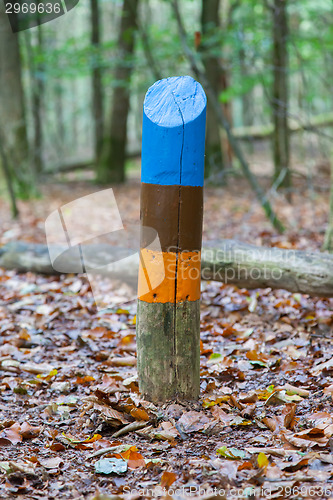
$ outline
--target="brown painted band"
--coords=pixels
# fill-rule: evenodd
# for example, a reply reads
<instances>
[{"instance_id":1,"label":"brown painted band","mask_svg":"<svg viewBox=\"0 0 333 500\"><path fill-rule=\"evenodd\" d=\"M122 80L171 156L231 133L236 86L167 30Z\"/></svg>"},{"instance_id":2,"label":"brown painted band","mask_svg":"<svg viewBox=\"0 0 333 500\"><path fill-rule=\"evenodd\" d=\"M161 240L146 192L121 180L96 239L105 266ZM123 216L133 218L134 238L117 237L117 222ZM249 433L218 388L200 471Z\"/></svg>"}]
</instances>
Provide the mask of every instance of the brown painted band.
<instances>
[{"instance_id":1,"label":"brown painted band","mask_svg":"<svg viewBox=\"0 0 333 500\"><path fill-rule=\"evenodd\" d=\"M203 188L195 186L162 185L142 183L141 188L141 248L149 247L158 251L158 247L151 246L152 240L152 231L144 228L153 228L157 233L159 237L160 249L164 252L168 252L197 251L201 250L202 236L203 200Z\"/></svg>"}]
</instances>

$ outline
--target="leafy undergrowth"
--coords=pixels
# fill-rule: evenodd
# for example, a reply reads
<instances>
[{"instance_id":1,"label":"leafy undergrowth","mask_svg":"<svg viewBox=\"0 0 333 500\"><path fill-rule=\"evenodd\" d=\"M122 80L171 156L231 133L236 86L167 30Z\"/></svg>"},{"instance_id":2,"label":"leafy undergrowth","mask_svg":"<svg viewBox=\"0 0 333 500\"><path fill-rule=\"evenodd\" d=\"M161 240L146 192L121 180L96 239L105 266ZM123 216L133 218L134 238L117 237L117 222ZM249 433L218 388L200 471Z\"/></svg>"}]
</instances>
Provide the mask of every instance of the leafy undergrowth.
<instances>
[{"instance_id":1,"label":"leafy undergrowth","mask_svg":"<svg viewBox=\"0 0 333 500\"><path fill-rule=\"evenodd\" d=\"M284 291L260 290L249 291L213 282L203 283L201 318L201 394L198 402L186 404L174 403L157 406L140 398L136 370L135 322L136 306L132 301L119 310L116 299L107 310L97 311L89 283L85 276L46 277L0 270L0 457L0 498L52 499L91 498L150 498L159 495L165 498L324 498L333 496L333 361L332 357L333 299L317 299ZM279 199L275 200L290 228L286 236L275 235L253 202L251 193L244 189L236 204L235 193L210 189L206 201L206 238L237 237L255 243L291 248L319 248L328 200L304 202L300 192L292 208ZM2 236L2 242L20 238L32 241L43 241L42 223L50 208L65 202L66 194L48 192L48 203L41 199L32 206L23 205L23 221L10 226L7 218L7 231ZM131 185L133 197L118 189L127 220L135 219L137 212L137 185ZM71 199L85 191L66 193ZM316 217L316 228L310 221Z\"/></svg>"}]
</instances>

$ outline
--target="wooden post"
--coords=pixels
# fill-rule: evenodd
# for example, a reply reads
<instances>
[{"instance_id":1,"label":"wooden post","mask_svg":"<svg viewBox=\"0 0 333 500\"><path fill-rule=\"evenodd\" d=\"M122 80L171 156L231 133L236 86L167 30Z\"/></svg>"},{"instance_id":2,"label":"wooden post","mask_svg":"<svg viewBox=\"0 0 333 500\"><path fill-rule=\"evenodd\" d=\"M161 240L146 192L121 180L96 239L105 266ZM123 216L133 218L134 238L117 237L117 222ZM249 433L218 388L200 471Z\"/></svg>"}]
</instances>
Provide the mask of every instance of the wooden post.
<instances>
[{"instance_id":1,"label":"wooden post","mask_svg":"<svg viewBox=\"0 0 333 500\"><path fill-rule=\"evenodd\" d=\"M206 110L206 97L201 85L189 76L164 79L156 82L147 92L144 104L143 121L141 186L141 243L138 298L137 333L139 388L144 397L152 401L181 400L193 400L199 397L200 355L200 272L202 231L204 160ZM150 227L156 231L159 238L152 242Z\"/></svg>"}]
</instances>

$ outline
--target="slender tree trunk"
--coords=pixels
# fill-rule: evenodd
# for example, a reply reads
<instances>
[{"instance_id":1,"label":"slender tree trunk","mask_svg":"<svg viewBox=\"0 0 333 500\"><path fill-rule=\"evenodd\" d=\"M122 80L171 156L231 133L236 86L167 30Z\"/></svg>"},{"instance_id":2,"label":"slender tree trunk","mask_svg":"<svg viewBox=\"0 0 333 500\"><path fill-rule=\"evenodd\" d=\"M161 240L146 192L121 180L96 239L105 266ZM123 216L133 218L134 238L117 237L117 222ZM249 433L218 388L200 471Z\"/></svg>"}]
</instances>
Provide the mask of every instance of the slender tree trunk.
<instances>
[{"instance_id":1,"label":"slender tree trunk","mask_svg":"<svg viewBox=\"0 0 333 500\"><path fill-rule=\"evenodd\" d=\"M149 33L149 26L151 23L151 11L150 7L149 0L146 0L145 7L145 15L146 18L144 26L137 18L137 30L139 35L141 39L143 50L148 66L152 74L156 80L162 79L162 77L159 66L154 56L154 53L151 44Z\"/></svg>"},{"instance_id":2,"label":"slender tree trunk","mask_svg":"<svg viewBox=\"0 0 333 500\"><path fill-rule=\"evenodd\" d=\"M39 63L36 67L35 83L36 87L33 97L34 126L35 132L34 143L36 167L36 172L42 172L43 168L43 129L42 124L44 92L44 70L43 65ZM42 27L40 24L37 28L38 48L38 53L41 54L43 50L43 36Z\"/></svg>"},{"instance_id":3,"label":"slender tree trunk","mask_svg":"<svg viewBox=\"0 0 333 500\"><path fill-rule=\"evenodd\" d=\"M103 108L103 100L102 77L100 63L100 43L101 39L100 32L100 23L99 0L90 0L91 10L91 41L94 51L92 65L92 100L94 124L95 157L97 161L100 156L103 142L103 129L104 125Z\"/></svg>"},{"instance_id":4,"label":"slender tree trunk","mask_svg":"<svg viewBox=\"0 0 333 500\"><path fill-rule=\"evenodd\" d=\"M138 0L124 0L123 3L118 44L118 63L115 72L115 86L113 96L110 130L109 134L104 140L103 150L101 159L98 163L97 174L97 180L102 183L120 183L125 181L125 155L127 135L127 121L130 103L130 92L129 85L132 72L132 66L129 60L134 51L134 46L135 34L137 27L137 18Z\"/></svg>"},{"instance_id":5,"label":"slender tree trunk","mask_svg":"<svg viewBox=\"0 0 333 500\"><path fill-rule=\"evenodd\" d=\"M242 106L242 127L250 127L253 125L254 117L254 94L252 89L244 93L241 98ZM246 52L244 46L242 46L239 51L240 66L240 70L241 78L247 78L249 73L249 69L246 60ZM254 144L253 139L248 141L248 152L253 154L254 148ZM244 43L243 38L243 33L241 33L242 37L242 44Z\"/></svg>"},{"instance_id":6,"label":"slender tree trunk","mask_svg":"<svg viewBox=\"0 0 333 500\"><path fill-rule=\"evenodd\" d=\"M21 69L21 63L18 34L12 32L7 16L4 11L4 6L1 2L0 9L0 117L3 136L3 150L5 155L8 160L8 164L14 184L15 190L19 196L28 197L33 194L34 187L34 178L30 160L27 133Z\"/></svg>"},{"instance_id":7,"label":"slender tree trunk","mask_svg":"<svg viewBox=\"0 0 333 500\"><path fill-rule=\"evenodd\" d=\"M82 145L86 144L86 141L81 141L80 132L78 125L78 112L77 105L80 100L78 96L76 100L73 99L71 103L71 107L70 111L71 115L71 143L75 151L79 149L83 146ZM72 78L70 82L70 91L72 96L77 96L78 91L79 91L76 78Z\"/></svg>"},{"instance_id":8,"label":"slender tree trunk","mask_svg":"<svg viewBox=\"0 0 333 500\"><path fill-rule=\"evenodd\" d=\"M233 151L229 140L226 133L222 133L222 148L224 155L224 162L225 166L231 167L233 159ZM226 91L230 86L230 73L226 67L222 63L221 74L221 90ZM222 103L222 107L226 118L232 128L233 123L232 106L232 102L230 101Z\"/></svg>"},{"instance_id":9,"label":"slender tree trunk","mask_svg":"<svg viewBox=\"0 0 333 500\"><path fill-rule=\"evenodd\" d=\"M250 90L242 95L242 124L245 128L253 125L254 110L253 101L253 92ZM246 53L244 47L239 50L240 66L240 72L242 78L247 78L249 74L249 70L246 61Z\"/></svg>"},{"instance_id":10,"label":"slender tree trunk","mask_svg":"<svg viewBox=\"0 0 333 500\"><path fill-rule=\"evenodd\" d=\"M331 164L331 184L330 197L329 216L329 220L325 236L325 242L324 240L323 250L327 250L331 253L333 253L333 155L332 153Z\"/></svg>"},{"instance_id":11,"label":"slender tree trunk","mask_svg":"<svg viewBox=\"0 0 333 500\"><path fill-rule=\"evenodd\" d=\"M12 176L5 151L3 144L3 135L0 130L0 159L2 166L3 172L6 180L8 192L9 197L11 205L11 213L14 218L18 217L19 213L18 209L14 186L13 183Z\"/></svg>"},{"instance_id":12,"label":"slender tree trunk","mask_svg":"<svg viewBox=\"0 0 333 500\"><path fill-rule=\"evenodd\" d=\"M202 54L206 77L210 84L217 98L221 89L222 77L220 67L220 63L216 55L212 53L216 48L209 39L209 35L213 35L215 31L219 28L219 14L220 0L202 0L201 23L202 32L205 38L200 48ZM206 153L205 176L208 177L212 174L224 169L224 162L222 148L222 141L220 133L220 128L210 99L208 97L206 135Z\"/></svg>"},{"instance_id":13,"label":"slender tree trunk","mask_svg":"<svg viewBox=\"0 0 333 500\"><path fill-rule=\"evenodd\" d=\"M56 82L54 90L55 94L54 96L56 115L56 129L57 141L59 145L59 155L64 156L66 149L66 134L65 129L64 106L64 90L63 85L60 79Z\"/></svg>"},{"instance_id":14,"label":"slender tree trunk","mask_svg":"<svg viewBox=\"0 0 333 500\"><path fill-rule=\"evenodd\" d=\"M288 33L287 0L274 0L272 8L273 22L273 87L272 105L274 130L273 139L274 179L278 187L291 188L290 161L290 146L288 124L289 92L288 85L288 47L287 49Z\"/></svg>"},{"instance_id":15,"label":"slender tree trunk","mask_svg":"<svg viewBox=\"0 0 333 500\"><path fill-rule=\"evenodd\" d=\"M26 43L30 74L31 96L32 111L34 128L34 133L33 152L32 152L34 167L36 174L42 173L43 167L43 162L42 149L43 145L42 128L42 112L44 88L43 75L43 66L39 63L35 65L34 57L35 55L31 40L32 33L29 29L24 32ZM42 53L43 46L42 27L38 24L37 31L37 51L38 55Z\"/></svg>"}]
</instances>

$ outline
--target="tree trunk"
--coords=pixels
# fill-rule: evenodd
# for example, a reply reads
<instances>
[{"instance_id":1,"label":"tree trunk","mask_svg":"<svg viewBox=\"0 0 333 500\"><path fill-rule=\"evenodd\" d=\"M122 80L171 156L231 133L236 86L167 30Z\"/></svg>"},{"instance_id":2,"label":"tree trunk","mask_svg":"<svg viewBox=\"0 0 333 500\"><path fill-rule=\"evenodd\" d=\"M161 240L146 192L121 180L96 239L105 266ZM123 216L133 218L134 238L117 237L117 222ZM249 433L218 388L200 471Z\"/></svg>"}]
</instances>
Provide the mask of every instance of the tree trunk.
<instances>
[{"instance_id":1,"label":"tree trunk","mask_svg":"<svg viewBox=\"0 0 333 500\"><path fill-rule=\"evenodd\" d=\"M39 63L36 67L35 84L35 91L33 95L34 130L35 129L34 143L36 171L41 173L44 167L43 162L43 130L42 125L43 121L44 89L44 69L43 65ZM38 45L38 51L40 55L43 50L43 37L42 26L38 25L37 29Z\"/></svg>"},{"instance_id":2,"label":"tree trunk","mask_svg":"<svg viewBox=\"0 0 333 500\"><path fill-rule=\"evenodd\" d=\"M71 107L70 111L71 117L70 124L71 122L71 131L70 140L74 151L79 150L86 144L85 138L81 137L80 130L78 126L79 119L78 118L78 105L80 106L81 99L78 96L77 99L72 99L71 103ZM70 83L70 91L72 96L76 96L78 91L78 79L72 78L69 83Z\"/></svg>"},{"instance_id":3,"label":"tree trunk","mask_svg":"<svg viewBox=\"0 0 333 500\"><path fill-rule=\"evenodd\" d=\"M104 140L102 155L101 159L98 163L97 172L97 180L102 183L120 183L125 181L125 155L127 135L127 121L130 103L130 91L129 86L133 67L129 59L133 56L134 48L135 33L137 28L136 22L137 18L138 0L124 0L123 3L118 44L118 61L115 72L115 84L111 116L110 134Z\"/></svg>"},{"instance_id":4,"label":"tree trunk","mask_svg":"<svg viewBox=\"0 0 333 500\"><path fill-rule=\"evenodd\" d=\"M11 205L11 213L13 218L17 218L19 214L15 192L12 177L7 158L3 145L3 138L2 140L3 135L0 130L0 159L5 179L6 179L8 193Z\"/></svg>"},{"instance_id":5,"label":"tree trunk","mask_svg":"<svg viewBox=\"0 0 333 500\"><path fill-rule=\"evenodd\" d=\"M92 101L94 124L95 158L97 162L101 153L103 141L103 129L104 125L103 106L102 74L100 64L100 43L101 39L100 32L100 23L99 0L90 0L91 10L91 42L94 49L92 64Z\"/></svg>"},{"instance_id":6,"label":"tree trunk","mask_svg":"<svg viewBox=\"0 0 333 500\"><path fill-rule=\"evenodd\" d=\"M39 63L36 65L34 61L35 56L31 38L33 34L30 29L24 32L26 43L30 74L31 96L32 111L34 128L33 157L34 169L37 174L41 173L43 169L43 163L42 148L43 144L42 129L42 112L44 89L43 74L43 66ZM37 54L40 55L43 49L43 44L42 29L41 25L37 25L37 44L38 50Z\"/></svg>"},{"instance_id":7,"label":"tree trunk","mask_svg":"<svg viewBox=\"0 0 333 500\"><path fill-rule=\"evenodd\" d=\"M217 99L221 89L222 77L220 67L220 62L215 54L213 54L217 47L212 45L211 38L219 28L219 12L220 0L202 0L201 23L201 27L204 38L203 42L200 46L200 50L202 55L206 76ZM213 106L208 97L206 134L205 177L209 176L220 171L224 168L224 161L222 149L222 141L220 133L220 129Z\"/></svg>"},{"instance_id":8,"label":"tree trunk","mask_svg":"<svg viewBox=\"0 0 333 500\"><path fill-rule=\"evenodd\" d=\"M1 122L4 126L2 131L3 137L3 146L14 183L15 190L20 197L28 197L33 194L34 187L34 178L29 155L23 88L22 84L21 63L18 34L12 32L8 18L4 11L4 4L1 2L0 9L0 95L0 114Z\"/></svg>"},{"instance_id":9,"label":"tree trunk","mask_svg":"<svg viewBox=\"0 0 333 500\"><path fill-rule=\"evenodd\" d=\"M143 25L138 18L137 23L137 27L138 33L141 39L143 51L146 59L147 64L156 81L162 79L162 77L159 66L155 58L153 48L152 49L149 33L149 26L152 22L152 18L149 0L147 0L145 4L145 18L146 16L145 25Z\"/></svg>"},{"instance_id":10,"label":"tree trunk","mask_svg":"<svg viewBox=\"0 0 333 500\"><path fill-rule=\"evenodd\" d=\"M229 140L225 131L222 136L222 149L224 153L224 161L228 168L232 167L233 155L233 151ZM232 102L230 101L222 103L222 107L226 118L232 128L233 123L232 106ZM222 66L221 76L222 84L222 91L226 91L230 86L230 74L226 67Z\"/></svg>"},{"instance_id":11,"label":"tree trunk","mask_svg":"<svg viewBox=\"0 0 333 500\"><path fill-rule=\"evenodd\" d=\"M242 127L251 127L253 124L254 112L253 97L253 93L251 89L243 94L241 98L242 102ZM242 78L247 78L249 74L249 70L248 66L246 62L246 52L244 47L241 47L239 51L240 67L240 71ZM244 36L242 33L242 41Z\"/></svg>"},{"instance_id":12,"label":"tree trunk","mask_svg":"<svg viewBox=\"0 0 333 500\"><path fill-rule=\"evenodd\" d=\"M272 8L273 24L273 52L272 56L273 62L273 89L272 104L274 131L273 136L273 155L275 172L274 177L277 187L291 188L290 161L290 147L288 123L289 98L288 79L288 70L289 66L288 59L288 47L287 49L288 37L287 0L274 0Z\"/></svg>"},{"instance_id":13,"label":"tree trunk","mask_svg":"<svg viewBox=\"0 0 333 500\"><path fill-rule=\"evenodd\" d=\"M218 240L204 244L202 251L201 268L201 279L206 280L213 280L235 285L242 288L253 289L261 288L284 289L294 293L308 294L315 297L333 297L333 255L316 252L308 252L265 247L259 247L232 240ZM85 264L87 268L92 269L100 268L111 262L103 275L110 274L115 278L131 283L137 283L138 271L138 253L127 249L100 244L84 245ZM54 275L58 274L52 267L47 246L22 242L12 242L0 248L0 267L7 269L15 269L21 272L33 272ZM78 258L77 247L68 248L58 247L57 254L61 256L57 259L57 266L63 265L65 269L71 269L73 273L82 271L81 263Z\"/></svg>"},{"instance_id":14,"label":"tree trunk","mask_svg":"<svg viewBox=\"0 0 333 500\"><path fill-rule=\"evenodd\" d=\"M56 118L56 133L58 148L58 153L59 157L63 158L66 153L66 132L65 127L64 104L64 89L63 84L60 78L55 82L54 93L54 98Z\"/></svg>"},{"instance_id":15,"label":"tree trunk","mask_svg":"<svg viewBox=\"0 0 333 500\"><path fill-rule=\"evenodd\" d=\"M328 226L326 231L324 244L323 246L323 250L327 250L331 253L333 253L333 156L332 154L331 163L331 183L330 198L329 215L329 219Z\"/></svg>"}]
</instances>

